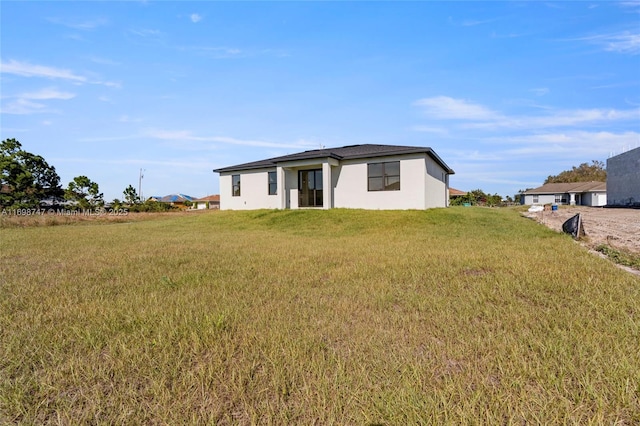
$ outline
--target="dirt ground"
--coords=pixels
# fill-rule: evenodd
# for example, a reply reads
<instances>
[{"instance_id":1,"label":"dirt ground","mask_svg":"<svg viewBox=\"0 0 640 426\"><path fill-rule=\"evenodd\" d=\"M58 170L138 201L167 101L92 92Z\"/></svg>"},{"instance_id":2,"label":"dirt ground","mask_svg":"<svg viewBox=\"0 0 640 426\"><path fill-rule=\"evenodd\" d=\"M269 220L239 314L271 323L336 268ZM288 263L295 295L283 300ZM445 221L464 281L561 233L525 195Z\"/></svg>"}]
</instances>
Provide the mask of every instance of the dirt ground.
<instances>
[{"instance_id":1,"label":"dirt ground","mask_svg":"<svg viewBox=\"0 0 640 426\"><path fill-rule=\"evenodd\" d=\"M523 212L525 216L536 220L554 230L562 232L562 224L568 219L578 213L581 214L584 230L586 234L586 242L588 246L595 247L600 244L607 244L613 248L624 249L640 254L640 209L597 208L591 207L576 206L572 207L563 207L556 211L530 212Z\"/></svg>"}]
</instances>

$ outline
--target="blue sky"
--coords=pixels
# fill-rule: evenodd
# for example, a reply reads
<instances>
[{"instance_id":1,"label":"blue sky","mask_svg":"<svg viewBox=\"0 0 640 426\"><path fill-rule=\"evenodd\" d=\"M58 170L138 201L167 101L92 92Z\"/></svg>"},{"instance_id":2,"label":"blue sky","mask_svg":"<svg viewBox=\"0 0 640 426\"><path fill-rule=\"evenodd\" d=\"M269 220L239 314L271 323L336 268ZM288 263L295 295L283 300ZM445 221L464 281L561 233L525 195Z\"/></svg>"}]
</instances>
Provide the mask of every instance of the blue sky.
<instances>
[{"instance_id":1,"label":"blue sky","mask_svg":"<svg viewBox=\"0 0 640 426\"><path fill-rule=\"evenodd\" d=\"M198 197L219 192L217 168L311 149L368 143L432 147L456 173L450 181L452 187L511 196L520 189L540 186L548 175L640 146L640 1L434 2L185 2L1 1L0 6L1 41L0 60L0 139L17 138L27 151L43 156L57 171L65 187L75 176L84 175L98 183L107 201L120 197L129 183L138 188L139 169L144 169L143 196L183 193Z\"/></svg>"}]
</instances>

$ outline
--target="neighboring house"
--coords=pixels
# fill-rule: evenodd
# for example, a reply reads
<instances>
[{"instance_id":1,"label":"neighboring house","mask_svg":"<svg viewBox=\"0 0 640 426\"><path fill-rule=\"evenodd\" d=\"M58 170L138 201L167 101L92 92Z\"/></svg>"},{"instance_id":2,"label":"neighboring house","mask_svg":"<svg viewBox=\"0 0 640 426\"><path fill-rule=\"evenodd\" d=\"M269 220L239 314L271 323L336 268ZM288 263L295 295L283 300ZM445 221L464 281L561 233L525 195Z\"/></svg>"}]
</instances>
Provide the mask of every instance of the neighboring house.
<instances>
[{"instance_id":1,"label":"neighboring house","mask_svg":"<svg viewBox=\"0 0 640 426\"><path fill-rule=\"evenodd\" d=\"M220 209L284 209L315 208L411 209L423 209L448 206L449 192L449 175L455 174L431 148L421 147L367 144L314 150L213 170L220 174Z\"/></svg>"},{"instance_id":2,"label":"neighboring house","mask_svg":"<svg viewBox=\"0 0 640 426\"><path fill-rule=\"evenodd\" d=\"M450 187L449 190L449 195L451 199L458 198L467 195L467 192L463 191L453 188Z\"/></svg>"},{"instance_id":3,"label":"neighboring house","mask_svg":"<svg viewBox=\"0 0 640 426\"><path fill-rule=\"evenodd\" d=\"M199 210L204 209L220 209L220 195L209 195L202 198L194 199L193 204L191 208Z\"/></svg>"},{"instance_id":4,"label":"neighboring house","mask_svg":"<svg viewBox=\"0 0 640 426\"><path fill-rule=\"evenodd\" d=\"M150 197L149 200L159 202L171 204L173 206L181 208L186 208L185 203L186 202L192 203L195 198L184 194L173 194L165 196L161 197L155 196Z\"/></svg>"},{"instance_id":5,"label":"neighboring house","mask_svg":"<svg viewBox=\"0 0 640 426\"><path fill-rule=\"evenodd\" d=\"M634 149L610 158L607 161L607 191L608 205L615 206L619 206L636 207L640 206L640 147Z\"/></svg>"},{"instance_id":6,"label":"neighboring house","mask_svg":"<svg viewBox=\"0 0 640 426\"><path fill-rule=\"evenodd\" d=\"M521 204L528 205L541 205L548 204L571 205L598 206L605 206L607 203L607 184L604 182L574 182L572 183L549 183L537 188L525 191L521 195Z\"/></svg>"}]
</instances>

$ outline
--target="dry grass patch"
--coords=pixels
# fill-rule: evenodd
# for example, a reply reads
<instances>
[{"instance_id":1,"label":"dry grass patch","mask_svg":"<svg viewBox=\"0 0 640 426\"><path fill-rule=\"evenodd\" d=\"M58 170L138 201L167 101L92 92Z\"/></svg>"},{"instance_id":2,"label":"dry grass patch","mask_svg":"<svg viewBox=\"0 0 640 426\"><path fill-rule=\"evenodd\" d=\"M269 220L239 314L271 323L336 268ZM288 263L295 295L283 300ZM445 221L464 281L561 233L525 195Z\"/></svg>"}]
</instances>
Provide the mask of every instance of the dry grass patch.
<instances>
[{"instance_id":1,"label":"dry grass patch","mask_svg":"<svg viewBox=\"0 0 640 426\"><path fill-rule=\"evenodd\" d=\"M607 423L632 424L640 422L640 280L587 253L565 236L546 229L509 210L451 208L431 211L373 212L352 210L227 212L161 217L149 221L0 229L0 422L13 423L303 424L512 423Z\"/></svg>"}]
</instances>

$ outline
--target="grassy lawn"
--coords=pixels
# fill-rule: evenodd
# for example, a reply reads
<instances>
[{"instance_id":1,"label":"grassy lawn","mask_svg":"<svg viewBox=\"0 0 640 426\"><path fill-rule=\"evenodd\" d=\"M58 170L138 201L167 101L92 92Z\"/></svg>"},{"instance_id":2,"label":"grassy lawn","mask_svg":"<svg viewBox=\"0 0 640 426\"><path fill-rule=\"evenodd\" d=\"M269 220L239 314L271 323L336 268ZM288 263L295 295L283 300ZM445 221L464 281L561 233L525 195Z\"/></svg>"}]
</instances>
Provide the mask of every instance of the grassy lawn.
<instances>
[{"instance_id":1,"label":"grassy lawn","mask_svg":"<svg viewBox=\"0 0 640 426\"><path fill-rule=\"evenodd\" d=\"M508 209L451 208L425 211L361 211L357 210L224 212L160 217L150 220L113 223L89 221L77 224L0 229L0 423L32 424L389 424L636 424L640 423L640 279L590 254L573 241Z\"/></svg>"}]
</instances>

